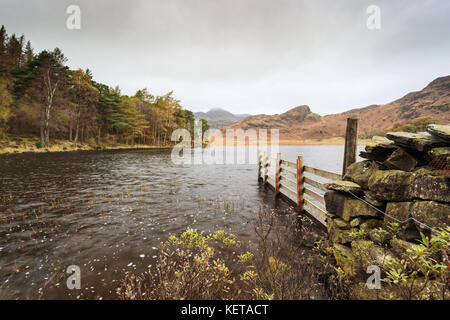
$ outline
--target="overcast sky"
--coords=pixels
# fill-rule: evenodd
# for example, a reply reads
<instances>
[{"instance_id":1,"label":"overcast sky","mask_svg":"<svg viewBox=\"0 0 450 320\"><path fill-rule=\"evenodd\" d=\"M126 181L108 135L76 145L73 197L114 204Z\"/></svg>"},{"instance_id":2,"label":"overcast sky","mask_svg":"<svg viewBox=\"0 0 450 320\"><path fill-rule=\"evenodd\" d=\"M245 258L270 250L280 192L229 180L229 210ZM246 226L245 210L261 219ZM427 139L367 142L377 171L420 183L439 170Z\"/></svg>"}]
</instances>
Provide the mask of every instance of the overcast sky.
<instances>
[{"instance_id":1,"label":"overcast sky","mask_svg":"<svg viewBox=\"0 0 450 320\"><path fill-rule=\"evenodd\" d=\"M204 111L219 107L235 113L282 113L295 106L308 104L315 113L323 114L337 113L353 108L390 102L411 91L420 90L437 77L450 75L450 1L446 0L175 0L88 0L84 1L48 0L0 0L0 24L4 24L8 33L25 34L37 51L59 47L66 54L70 68L91 68L95 80L112 86L119 85L124 94L134 94L136 90L146 87L154 94L163 94L172 90L185 107L194 111ZM81 9L81 30L69 30L66 26L66 7L76 3ZM368 30L366 23L369 16L366 12L368 5L378 5L381 10L381 30Z\"/></svg>"}]
</instances>

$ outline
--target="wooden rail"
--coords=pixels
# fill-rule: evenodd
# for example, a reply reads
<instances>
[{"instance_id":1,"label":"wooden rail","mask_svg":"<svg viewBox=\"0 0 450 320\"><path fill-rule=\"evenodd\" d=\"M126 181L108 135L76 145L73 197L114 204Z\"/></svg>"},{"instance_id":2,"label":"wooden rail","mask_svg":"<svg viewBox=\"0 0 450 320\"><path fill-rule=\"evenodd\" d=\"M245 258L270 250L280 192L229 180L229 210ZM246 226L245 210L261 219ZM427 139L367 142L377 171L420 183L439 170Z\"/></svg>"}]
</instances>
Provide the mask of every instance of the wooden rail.
<instances>
[{"instance_id":1,"label":"wooden rail","mask_svg":"<svg viewBox=\"0 0 450 320\"><path fill-rule=\"evenodd\" d=\"M340 180L341 176L339 174L303 165L303 156L298 156L297 163L282 159L279 152L275 158L270 158L265 154L260 154L258 158L259 160L258 164L259 180L270 186L275 191L275 197L281 196L296 206L298 214L306 214L312 217L324 226L326 226L326 220L327 212L319 206L325 204L324 197L320 192L326 190L323 183L311 177L305 177L304 172L328 180ZM276 160L272 164L270 160ZM310 197L310 200L304 196Z\"/></svg>"},{"instance_id":2,"label":"wooden rail","mask_svg":"<svg viewBox=\"0 0 450 320\"><path fill-rule=\"evenodd\" d=\"M273 188L275 192L275 197L282 196L288 201L296 205L298 214L307 214L326 227L327 225L326 219L328 214L322 207L325 203L323 192L327 191L322 180L339 180L343 177L348 166L356 161L356 156L357 134L358 119L348 118L347 124L343 171L341 176L340 174L304 165L302 156L298 156L296 163L288 160L283 160L279 152L275 158L268 157L266 152L258 155L258 179ZM322 178L317 180L311 176L316 176ZM307 178L304 173L310 174ZM275 164L270 164L272 159ZM311 199L306 198L305 195Z\"/></svg>"}]
</instances>

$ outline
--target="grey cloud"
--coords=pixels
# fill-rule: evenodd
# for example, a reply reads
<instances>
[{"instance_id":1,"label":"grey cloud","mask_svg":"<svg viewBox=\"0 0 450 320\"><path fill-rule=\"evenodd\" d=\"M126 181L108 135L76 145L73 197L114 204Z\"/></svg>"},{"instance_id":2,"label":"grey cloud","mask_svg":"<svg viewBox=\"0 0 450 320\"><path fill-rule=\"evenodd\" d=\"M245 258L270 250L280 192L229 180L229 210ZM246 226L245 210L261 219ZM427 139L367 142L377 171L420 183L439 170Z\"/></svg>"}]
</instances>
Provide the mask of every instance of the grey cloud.
<instances>
[{"instance_id":1,"label":"grey cloud","mask_svg":"<svg viewBox=\"0 0 450 320\"><path fill-rule=\"evenodd\" d=\"M69 59L70 67L92 68L96 80L113 86L119 84L124 93L132 94L139 88L148 87L150 91L160 94L173 90L184 106L195 111L206 110L213 107L223 107L235 113L280 113L299 104L309 104L313 111L323 114L334 113L375 103L386 103L412 90L419 90L436 77L450 74L450 47L448 15L450 3L444 0L402 0L390 1L342 0L338 1L324 0L189 0L111 1L3 0L0 5L0 22L5 24L8 32L24 33L38 50L59 46ZM66 9L69 4L78 4L82 10L82 30L72 31L65 28ZM371 3L381 6L382 30L372 31L366 28L366 9Z\"/></svg>"}]
</instances>

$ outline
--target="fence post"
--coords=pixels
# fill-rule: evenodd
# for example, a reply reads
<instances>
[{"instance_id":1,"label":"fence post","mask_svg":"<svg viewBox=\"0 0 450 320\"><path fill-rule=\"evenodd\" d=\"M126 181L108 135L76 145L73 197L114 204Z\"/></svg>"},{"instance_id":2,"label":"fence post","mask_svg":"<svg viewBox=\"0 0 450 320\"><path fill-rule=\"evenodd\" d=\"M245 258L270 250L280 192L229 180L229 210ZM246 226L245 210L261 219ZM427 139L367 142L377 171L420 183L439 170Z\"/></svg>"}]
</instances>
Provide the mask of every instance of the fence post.
<instances>
[{"instance_id":1,"label":"fence post","mask_svg":"<svg viewBox=\"0 0 450 320\"><path fill-rule=\"evenodd\" d=\"M303 199L304 187L303 166L304 168L303 160L303 156L298 156L297 161L297 213L299 214L303 213Z\"/></svg>"},{"instance_id":2,"label":"fence post","mask_svg":"<svg viewBox=\"0 0 450 320\"><path fill-rule=\"evenodd\" d=\"M261 179L261 169L262 165L261 163L262 153L260 152L258 152L258 181L262 180Z\"/></svg>"},{"instance_id":3,"label":"fence post","mask_svg":"<svg viewBox=\"0 0 450 320\"><path fill-rule=\"evenodd\" d=\"M275 196L278 196L279 194L279 187L280 181L279 183L280 178L281 166L281 153L277 153L276 163L275 178Z\"/></svg>"},{"instance_id":4,"label":"fence post","mask_svg":"<svg viewBox=\"0 0 450 320\"><path fill-rule=\"evenodd\" d=\"M268 174L267 170L268 166L267 159L267 152L264 152L263 162L264 168L264 172L263 170L264 174L263 183L266 184L267 182Z\"/></svg>"},{"instance_id":5,"label":"fence post","mask_svg":"<svg viewBox=\"0 0 450 320\"><path fill-rule=\"evenodd\" d=\"M352 163L356 162L357 140L358 132L358 120L360 119L354 118L347 118L347 124L345 140L344 161L343 163L342 178L345 174L347 169Z\"/></svg>"}]
</instances>

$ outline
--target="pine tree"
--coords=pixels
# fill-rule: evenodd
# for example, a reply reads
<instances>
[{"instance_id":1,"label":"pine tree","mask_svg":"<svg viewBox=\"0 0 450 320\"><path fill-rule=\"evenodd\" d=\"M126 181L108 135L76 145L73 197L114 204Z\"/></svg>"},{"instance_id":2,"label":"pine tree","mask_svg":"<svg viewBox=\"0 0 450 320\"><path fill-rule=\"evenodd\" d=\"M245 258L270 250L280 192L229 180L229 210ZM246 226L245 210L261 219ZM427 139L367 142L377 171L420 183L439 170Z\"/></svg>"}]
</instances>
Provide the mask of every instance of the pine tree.
<instances>
[{"instance_id":1,"label":"pine tree","mask_svg":"<svg viewBox=\"0 0 450 320\"><path fill-rule=\"evenodd\" d=\"M31 43L29 40L26 45L25 51L24 54L24 64L28 63L33 60L34 56L33 48L31 47Z\"/></svg>"},{"instance_id":2,"label":"pine tree","mask_svg":"<svg viewBox=\"0 0 450 320\"><path fill-rule=\"evenodd\" d=\"M8 36L7 36L5 27L2 24L2 26L0 29L0 68L3 67L7 67L7 61L6 47L8 39Z\"/></svg>"}]
</instances>

